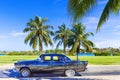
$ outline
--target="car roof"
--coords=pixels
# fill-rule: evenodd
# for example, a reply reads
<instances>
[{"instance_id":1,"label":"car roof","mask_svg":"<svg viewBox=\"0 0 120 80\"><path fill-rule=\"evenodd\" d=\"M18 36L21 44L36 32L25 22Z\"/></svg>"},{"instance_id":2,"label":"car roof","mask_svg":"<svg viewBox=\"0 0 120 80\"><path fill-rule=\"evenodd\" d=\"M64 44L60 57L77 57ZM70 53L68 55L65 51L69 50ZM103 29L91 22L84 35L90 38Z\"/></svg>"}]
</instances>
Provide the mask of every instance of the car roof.
<instances>
[{"instance_id":1,"label":"car roof","mask_svg":"<svg viewBox=\"0 0 120 80\"><path fill-rule=\"evenodd\" d=\"M46 53L44 54L39 55L42 56L64 56L66 55L55 53L47 53L49 54Z\"/></svg>"}]
</instances>

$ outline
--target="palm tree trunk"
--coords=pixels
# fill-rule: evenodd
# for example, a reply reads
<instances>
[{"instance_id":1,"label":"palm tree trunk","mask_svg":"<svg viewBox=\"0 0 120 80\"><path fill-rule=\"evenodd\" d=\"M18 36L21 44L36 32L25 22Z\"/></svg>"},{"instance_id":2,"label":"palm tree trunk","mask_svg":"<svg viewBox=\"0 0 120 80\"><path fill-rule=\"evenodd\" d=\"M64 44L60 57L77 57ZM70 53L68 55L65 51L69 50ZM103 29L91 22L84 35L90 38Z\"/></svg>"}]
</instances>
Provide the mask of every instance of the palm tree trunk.
<instances>
[{"instance_id":1,"label":"palm tree trunk","mask_svg":"<svg viewBox=\"0 0 120 80\"><path fill-rule=\"evenodd\" d=\"M77 48L77 62L78 60L78 55L80 52L80 43L79 41L79 46Z\"/></svg>"},{"instance_id":2,"label":"palm tree trunk","mask_svg":"<svg viewBox=\"0 0 120 80\"><path fill-rule=\"evenodd\" d=\"M66 53L66 43L64 41L63 48L64 46L64 51L63 51L65 55Z\"/></svg>"},{"instance_id":3,"label":"palm tree trunk","mask_svg":"<svg viewBox=\"0 0 120 80\"><path fill-rule=\"evenodd\" d=\"M42 49L42 44L39 44L39 52L41 52L43 48Z\"/></svg>"},{"instance_id":4,"label":"palm tree trunk","mask_svg":"<svg viewBox=\"0 0 120 80\"><path fill-rule=\"evenodd\" d=\"M75 51L76 52L78 45L79 47L79 42L77 40L73 45L71 51L70 49L69 55L74 55Z\"/></svg>"},{"instance_id":5,"label":"palm tree trunk","mask_svg":"<svg viewBox=\"0 0 120 80\"><path fill-rule=\"evenodd\" d=\"M43 48L42 45L42 43L40 37L39 38L39 52L41 52Z\"/></svg>"}]
</instances>

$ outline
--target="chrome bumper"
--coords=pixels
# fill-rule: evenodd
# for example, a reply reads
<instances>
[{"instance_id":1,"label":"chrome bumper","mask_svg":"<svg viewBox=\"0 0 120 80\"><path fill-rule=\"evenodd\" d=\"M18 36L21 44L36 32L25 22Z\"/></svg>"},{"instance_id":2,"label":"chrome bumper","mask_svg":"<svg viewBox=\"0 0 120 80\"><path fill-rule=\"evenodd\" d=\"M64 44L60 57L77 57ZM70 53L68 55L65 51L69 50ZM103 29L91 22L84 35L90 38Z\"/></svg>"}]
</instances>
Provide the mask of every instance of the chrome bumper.
<instances>
[{"instance_id":1,"label":"chrome bumper","mask_svg":"<svg viewBox=\"0 0 120 80\"><path fill-rule=\"evenodd\" d=\"M19 72L19 69L15 67L13 69L14 72Z\"/></svg>"}]
</instances>

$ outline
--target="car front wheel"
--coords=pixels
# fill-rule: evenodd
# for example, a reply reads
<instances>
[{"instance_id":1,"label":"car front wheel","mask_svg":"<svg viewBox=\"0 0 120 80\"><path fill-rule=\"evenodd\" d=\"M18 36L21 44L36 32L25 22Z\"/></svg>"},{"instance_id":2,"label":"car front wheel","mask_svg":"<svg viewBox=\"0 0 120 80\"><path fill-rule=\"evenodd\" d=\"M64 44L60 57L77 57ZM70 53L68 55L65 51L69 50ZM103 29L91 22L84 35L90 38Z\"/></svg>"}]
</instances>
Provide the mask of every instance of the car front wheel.
<instances>
[{"instance_id":1,"label":"car front wheel","mask_svg":"<svg viewBox=\"0 0 120 80\"><path fill-rule=\"evenodd\" d=\"M23 68L23 70L22 68L20 72L22 77L30 77L31 75L31 71L27 68Z\"/></svg>"},{"instance_id":2,"label":"car front wheel","mask_svg":"<svg viewBox=\"0 0 120 80\"><path fill-rule=\"evenodd\" d=\"M71 70L65 70L65 74L67 77L71 77L75 76L76 73L75 70L69 69Z\"/></svg>"}]
</instances>

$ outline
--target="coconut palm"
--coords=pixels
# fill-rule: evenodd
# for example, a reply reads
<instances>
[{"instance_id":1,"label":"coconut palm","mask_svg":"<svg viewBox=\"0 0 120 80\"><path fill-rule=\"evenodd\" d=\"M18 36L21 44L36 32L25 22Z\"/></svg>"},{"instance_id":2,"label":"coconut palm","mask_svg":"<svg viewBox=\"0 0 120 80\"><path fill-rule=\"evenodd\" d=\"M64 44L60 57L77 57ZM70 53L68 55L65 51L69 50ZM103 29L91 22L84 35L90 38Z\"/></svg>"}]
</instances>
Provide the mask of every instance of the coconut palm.
<instances>
[{"instance_id":1,"label":"coconut palm","mask_svg":"<svg viewBox=\"0 0 120 80\"><path fill-rule=\"evenodd\" d=\"M37 16L36 15L35 20L31 19L30 20L27 24L27 27L22 31L24 32L28 32L28 34L25 39L24 42L27 44L29 41L29 45L32 46L33 49L36 49L37 45L39 46L39 51L42 51L43 49L43 42L47 47L49 43L51 45L52 45L52 41L51 40L50 35L53 35L53 32L48 29L53 28L52 26L45 24L45 22L49 19L45 18L41 18Z\"/></svg>"},{"instance_id":2,"label":"coconut palm","mask_svg":"<svg viewBox=\"0 0 120 80\"><path fill-rule=\"evenodd\" d=\"M88 37L92 35L92 36L95 35L91 32L85 32L86 28L82 23L77 23L79 24L75 24L72 29L71 31L74 33L69 37L68 42L68 46L72 46L71 50L70 50L69 54L72 55L77 52L78 54L80 52L80 48L81 46L85 48L87 51L91 51L93 46L94 46L94 43L92 41L88 40Z\"/></svg>"},{"instance_id":3,"label":"coconut palm","mask_svg":"<svg viewBox=\"0 0 120 80\"><path fill-rule=\"evenodd\" d=\"M55 37L52 39L55 41L59 41L56 48L57 48L61 45L63 44L64 52L65 53L66 52L67 40L70 35L71 35L71 30L70 32L69 28L66 28L65 24L63 24L57 28L59 28L59 30L55 32Z\"/></svg>"},{"instance_id":4,"label":"coconut palm","mask_svg":"<svg viewBox=\"0 0 120 80\"><path fill-rule=\"evenodd\" d=\"M73 20L74 21L76 21L82 18L83 16L84 18L84 15L88 14L91 9L96 5L98 0L69 0L68 5L68 10L69 14ZM101 28L102 24L106 22L110 15L111 14L115 14L119 12L120 10L120 0L108 0L108 3L107 1L106 5L103 10L100 18L98 23L97 30L97 31Z\"/></svg>"}]
</instances>

